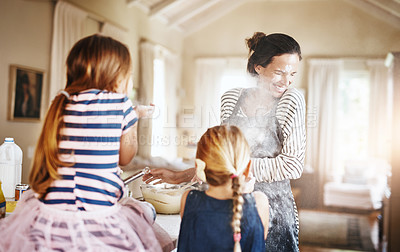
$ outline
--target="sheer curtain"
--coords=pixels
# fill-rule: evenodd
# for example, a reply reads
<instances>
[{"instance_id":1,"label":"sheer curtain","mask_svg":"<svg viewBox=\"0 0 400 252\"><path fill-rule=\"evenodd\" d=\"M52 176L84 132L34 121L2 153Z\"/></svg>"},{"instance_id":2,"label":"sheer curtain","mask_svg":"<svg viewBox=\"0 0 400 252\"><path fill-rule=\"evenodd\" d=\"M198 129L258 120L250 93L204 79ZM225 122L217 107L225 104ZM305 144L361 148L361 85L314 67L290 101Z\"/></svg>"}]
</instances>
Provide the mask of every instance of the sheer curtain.
<instances>
[{"instance_id":1,"label":"sheer curtain","mask_svg":"<svg viewBox=\"0 0 400 252\"><path fill-rule=\"evenodd\" d=\"M49 93L49 105L60 90L64 89L66 82L66 59L69 51L76 41L82 37L86 18L88 13L74 6L63 1L58 1L55 7L55 10L53 22L53 30L51 50L50 72Z\"/></svg>"},{"instance_id":2,"label":"sheer curtain","mask_svg":"<svg viewBox=\"0 0 400 252\"><path fill-rule=\"evenodd\" d=\"M196 120L195 126L196 128L195 132L197 136L201 136L209 127L215 126L220 124L220 100L223 93L228 90L237 87L245 87L254 86L254 81L246 74L246 66L247 62L245 58L227 57L229 58L201 58L196 60L196 70L195 105L194 112Z\"/></svg>"},{"instance_id":3,"label":"sheer curtain","mask_svg":"<svg viewBox=\"0 0 400 252\"><path fill-rule=\"evenodd\" d=\"M177 126L178 102L177 96L177 91L180 85L181 67L181 61L179 56L170 52L166 51L164 54L165 70L165 98L166 103L164 106L164 114L163 118L165 127L163 129L163 134L169 138L168 144L163 146L162 151L172 158L173 157L177 157L177 145L181 144L178 137Z\"/></svg>"},{"instance_id":4,"label":"sheer curtain","mask_svg":"<svg viewBox=\"0 0 400 252\"><path fill-rule=\"evenodd\" d=\"M154 70L154 63L156 52L156 46L150 43L146 42L140 42L140 73L139 96L139 102L142 104L148 104L153 101ZM151 129L152 119L140 119L139 122L139 127L138 131L139 137L139 143L140 147L138 151L138 154L143 157L147 158L151 156Z\"/></svg>"},{"instance_id":5,"label":"sheer curtain","mask_svg":"<svg viewBox=\"0 0 400 252\"><path fill-rule=\"evenodd\" d=\"M370 104L369 109L370 113L369 120L368 149L369 156L386 160L386 161L390 161L391 144L392 106L393 103L392 98L392 84L389 80L389 69L384 64L384 60L368 60L367 63L370 75Z\"/></svg>"},{"instance_id":6,"label":"sheer curtain","mask_svg":"<svg viewBox=\"0 0 400 252\"><path fill-rule=\"evenodd\" d=\"M179 144L177 136L177 128L176 119L178 110L177 89L179 86L181 62L179 56L173 53L164 47L147 42L141 42L140 49L141 77L139 95L141 103L147 105L151 102L157 106L151 120L147 119L141 120L139 125L140 139L145 140L141 142L141 148L139 152L142 157L160 156L168 160L171 160L177 157L177 144Z\"/></svg>"},{"instance_id":7,"label":"sheer curtain","mask_svg":"<svg viewBox=\"0 0 400 252\"><path fill-rule=\"evenodd\" d=\"M316 59L308 60L309 66L308 80L307 129L307 135L306 166L310 166L318 175L319 187L320 192L322 192L324 184L328 178L335 175L334 170L336 163L335 141L336 137L335 133L336 109L338 101L338 91L340 76L340 71L342 64L341 60ZM322 193L319 194L319 202L322 202Z\"/></svg>"},{"instance_id":8,"label":"sheer curtain","mask_svg":"<svg viewBox=\"0 0 400 252\"><path fill-rule=\"evenodd\" d=\"M225 59L220 58L216 59L200 59L196 60L196 75L195 98L195 106L194 110L195 118L196 135L201 136L205 132L207 128L220 124L219 116L220 96L220 85L227 62Z\"/></svg>"}]
</instances>

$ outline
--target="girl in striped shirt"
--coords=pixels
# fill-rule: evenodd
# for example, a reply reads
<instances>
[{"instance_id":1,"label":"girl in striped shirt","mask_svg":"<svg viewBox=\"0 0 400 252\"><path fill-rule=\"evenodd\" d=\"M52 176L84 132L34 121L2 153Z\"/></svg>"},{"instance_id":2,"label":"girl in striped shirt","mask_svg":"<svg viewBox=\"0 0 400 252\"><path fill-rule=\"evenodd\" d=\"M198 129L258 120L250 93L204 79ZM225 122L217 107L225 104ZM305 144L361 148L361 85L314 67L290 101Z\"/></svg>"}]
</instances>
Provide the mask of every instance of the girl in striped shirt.
<instances>
[{"instance_id":1,"label":"girl in striped shirt","mask_svg":"<svg viewBox=\"0 0 400 252\"><path fill-rule=\"evenodd\" d=\"M243 131L251 149L252 171L256 179L255 190L264 192L268 196L270 209L270 214L268 236L266 242L266 251L284 252L299 251L298 244L298 220L297 211L290 185L290 179L297 179L302 175L306 141L305 130L305 104L303 95L294 88L289 88L295 76L301 57L300 45L291 37L284 34L273 34L267 35L261 32L257 32L247 40L250 55L247 68L248 72L257 79L257 87L246 89L233 89L228 91L222 96L221 111L221 122L225 124L236 125Z\"/></svg>"},{"instance_id":2,"label":"girl in striped shirt","mask_svg":"<svg viewBox=\"0 0 400 252\"><path fill-rule=\"evenodd\" d=\"M133 107L126 94L129 89L129 81L131 69L131 58L126 46L111 38L98 35L93 35L82 39L73 46L67 58L67 83L65 89L55 97L47 114L37 146L29 179L31 189L24 194L13 214L0 223L0 251L162 251L152 226L155 216L151 206L130 198L122 198L124 193L124 184L119 175L121 171L119 165L127 165L135 155L137 150L137 122L140 117L152 115L144 106Z\"/></svg>"}]
</instances>

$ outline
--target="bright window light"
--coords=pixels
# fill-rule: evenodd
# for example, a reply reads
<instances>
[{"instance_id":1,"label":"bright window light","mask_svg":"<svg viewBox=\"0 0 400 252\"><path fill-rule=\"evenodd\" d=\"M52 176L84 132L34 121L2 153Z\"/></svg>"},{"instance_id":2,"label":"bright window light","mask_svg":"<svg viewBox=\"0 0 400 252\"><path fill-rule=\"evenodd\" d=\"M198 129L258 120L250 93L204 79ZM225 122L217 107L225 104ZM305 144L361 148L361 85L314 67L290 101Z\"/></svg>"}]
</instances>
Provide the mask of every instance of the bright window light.
<instances>
[{"instance_id":1,"label":"bright window light","mask_svg":"<svg viewBox=\"0 0 400 252\"><path fill-rule=\"evenodd\" d=\"M223 75L221 79L220 90L219 96L217 97L221 97L225 92L229 90L237 87L246 88L255 86L254 80L250 77L242 72L244 71L242 70L238 71L230 71L224 74Z\"/></svg>"},{"instance_id":2,"label":"bright window light","mask_svg":"<svg viewBox=\"0 0 400 252\"><path fill-rule=\"evenodd\" d=\"M163 133L164 119L165 115L164 110L166 102L165 99L165 68L164 61L160 59L154 59L154 74L153 79L154 77L153 97L154 101L158 104L154 113L154 117L152 121L152 135L151 156L155 157L156 156L164 157L165 156L163 144Z\"/></svg>"},{"instance_id":3,"label":"bright window light","mask_svg":"<svg viewBox=\"0 0 400 252\"><path fill-rule=\"evenodd\" d=\"M369 100L369 89L368 74L363 72L349 73L345 74L339 85L338 122L337 120L338 134L338 151L337 149L340 172L343 172L345 160L367 158L368 144Z\"/></svg>"}]
</instances>

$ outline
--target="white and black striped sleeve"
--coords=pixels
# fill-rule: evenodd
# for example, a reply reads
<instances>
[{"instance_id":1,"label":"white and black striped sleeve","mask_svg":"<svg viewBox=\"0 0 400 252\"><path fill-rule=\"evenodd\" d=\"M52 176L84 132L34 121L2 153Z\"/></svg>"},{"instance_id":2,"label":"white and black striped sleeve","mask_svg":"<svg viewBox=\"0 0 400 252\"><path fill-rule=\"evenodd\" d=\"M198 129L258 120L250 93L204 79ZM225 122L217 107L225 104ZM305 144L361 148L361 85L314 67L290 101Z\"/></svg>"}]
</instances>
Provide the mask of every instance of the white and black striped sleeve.
<instances>
[{"instance_id":1,"label":"white and black striped sleeve","mask_svg":"<svg viewBox=\"0 0 400 252\"><path fill-rule=\"evenodd\" d=\"M279 181L287 179L299 179L303 171L306 145L305 120L305 101L302 93L295 89L288 89L278 103L276 115L280 125L281 126L284 139L281 153L274 158L252 158L252 170L257 181L269 181L267 182Z\"/></svg>"},{"instance_id":2,"label":"white and black striped sleeve","mask_svg":"<svg viewBox=\"0 0 400 252\"><path fill-rule=\"evenodd\" d=\"M221 115L220 117L222 125L225 121L227 119L232 115L234 108L239 98L242 89L240 88L236 88L227 91L222 95L221 100L221 105L220 110L221 108Z\"/></svg>"}]
</instances>

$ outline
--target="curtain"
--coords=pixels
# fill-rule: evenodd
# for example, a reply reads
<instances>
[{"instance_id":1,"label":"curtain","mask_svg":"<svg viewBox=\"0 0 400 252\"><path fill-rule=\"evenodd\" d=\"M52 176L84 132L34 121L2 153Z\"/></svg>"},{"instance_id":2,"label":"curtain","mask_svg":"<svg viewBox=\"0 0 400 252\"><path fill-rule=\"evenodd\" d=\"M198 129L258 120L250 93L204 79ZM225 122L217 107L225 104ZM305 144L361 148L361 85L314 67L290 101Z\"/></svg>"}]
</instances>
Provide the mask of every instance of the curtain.
<instances>
[{"instance_id":1,"label":"curtain","mask_svg":"<svg viewBox=\"0 0 400 252\"><path fill-rule=\"evenodd\" d=\"M180 85L180 75L181 64L180 57L167 51L164 53L165 73L165 101L167 102L164 106L164 125L163 132L164 136L168 136L168 144L163 146L164 151L170 158L177 157L177 145L182 144L178 137L177 126L178 103L178 99L175 98L178 97L177 91Z\"/></svg>"},{"instance_id":2,"label":"curtain","mask_svg":"<svg viewBox=\"0 0 400 252\"><path fill-rule=\"evenodd\" d=\"M195 131L197 136L201 136L209 127L215 126L220 124L219 120L220 92L219 93L221 80L224 71L226 67L227 61L224 59L218 58L220 59L198 59L196 62L196 75L195 98L195 105L194 109L195 121Z\"/></svg>"},{"instance_id":3,"label":"curtain","mask_svg":"<svg viewBox=\"0 0 400 252\"><path fill-rule=\"evenodd\" d=\"M68 54L74 43L82 37L86 17L88 16L88 13L63 1L58 1L55 7L51 50L50 72L49 93L49 105L60 90L64 89L66 82L66 59Z\"/></svg>"},{"instance_id":4,"label":"curtain","mask_svg":"<svg viewBox=\"0 0 400 252\"><path fill-rule=\"evenodd\" d=\"M369 70L370 86L369 126L368 145L368 152L370 157L383 159L390 162L391 143L392 107L393 102L392 99L392 84L389 80L389 69L384 64L384 60L368 60L367 65Z\"/></svg>"},{"instance_id":5,"label":"curtain","mask_svg":"<svg viewBox=\"0 0 400 252\"><path fill-rule=\"evenodd\" d=\"M247 64L247 58L225 57L227 58L200 58L196 60L196 70L195 103L194 113L195 123L194 121L195 134L199 137L209 128L220 124L220 100L223 93L230 89L239 87L244 88L252 87L256 86L256 80L246 73Z\"/></svg>"},{"instance_id":6,"label":"curtain","mask_svg":"<svg viewBox=\"0 0 400 252\"><path fill-rule=\"evenodd\" d=\"M307 129L307 135L306 166L310 166L317 174L319 183L318 188L321 193L319 193L319 202L322 203L322 198L323 186L328 178L334 176L334 169L336 165L335 139L336 139L335 133L336 111L338 100L338 89L340 77L341 60L316 59L308 60L309 66L308 78Z\"/></svg>"},{"instance_id":7,"label":"curtain","mask_svg":"<svg viewBox=\"0 0 400 252\"><path fill-rule=\"evenodd\" d=\"M140 51L141 78L139 92L140 103L147 105L154 102L156 108L152 119L148 119L140 120L139 127L140 136L139 139L147 139L141 143L139 152L142 157L160 156L168 160L172 160L177 157L177 146L179 143L177 135L177 123L176 119L178 111L177 88L179 87L181 62L179 56L171 52L164 47L147 42L140 43Z\"/></svg>"},{"instance_id":8,"label":"curtain","mask_svg":"<svg viewBox=\"0 0 400 252\"><path fill-rule=\"evenodd\" d=\"M195 102L194 115L195 121L193 126L195 127L195 135L200 136L209 128L220 124L220 99L223 93L229 89L237 87L245 87L254 86L254 84L246 73L246 60L242 58L202 58L196 60L196 71ZM232 77L227 79L230 83L225 83L222 79L227 77Z\"/></svg>"},{"instance_id":9,"label":"curtain","mask_svg":"<svg viewBox=\"0 0 400 252\"><path fill-rule=\"evenodd\" d=\"M142 42L140 45L140 72L139 95L139 103L148 105L151 102L156 102L153 99L154 70L154 65L156 46L150 43L146 42ZM152 119L140 119L139 122L138 135L139 145L138 154L143 157L147 158L151 157L151 133L152 135L151 127Z\"/></svg>"}]
</instances>

